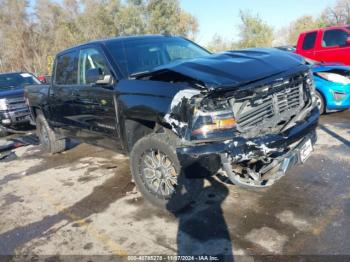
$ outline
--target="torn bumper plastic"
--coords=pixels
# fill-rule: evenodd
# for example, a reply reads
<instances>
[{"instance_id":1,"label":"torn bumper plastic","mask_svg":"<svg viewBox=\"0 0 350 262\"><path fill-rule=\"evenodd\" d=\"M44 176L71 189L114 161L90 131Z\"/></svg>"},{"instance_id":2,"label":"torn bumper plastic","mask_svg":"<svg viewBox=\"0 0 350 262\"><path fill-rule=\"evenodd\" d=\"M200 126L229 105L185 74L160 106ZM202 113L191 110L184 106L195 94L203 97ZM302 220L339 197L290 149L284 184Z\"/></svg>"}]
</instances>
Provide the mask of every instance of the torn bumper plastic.
<instances>
[{"instance_id":1,"label":"torn bumper plastic","mask_svg":"<svg viewBox=\"0 0 350 262\"><path fill-rule=\"evenodd\" d=\"M205 174L214 172L221 168L225 163L225 156L230 157L230 163L234 162L239 163L248 160L261 158L271 156L275 153L286 152L285 154L279 154L279 160L284 174L289 167L300 162L297 151L300 145L309 138L314 146L317 139L315 130L317 126L319 117L319 110L315 107L304 120L299 122L295 125L284 132L277 134L271 134L249 139L241 137L235 137L228 141L210 142L202 144L178 148L177 151L178 157L182 166L185 170L187 176L194 177L201 177ZM295 143L299 144L287 152L285 150Z\"/></svg>"}]
</instances>

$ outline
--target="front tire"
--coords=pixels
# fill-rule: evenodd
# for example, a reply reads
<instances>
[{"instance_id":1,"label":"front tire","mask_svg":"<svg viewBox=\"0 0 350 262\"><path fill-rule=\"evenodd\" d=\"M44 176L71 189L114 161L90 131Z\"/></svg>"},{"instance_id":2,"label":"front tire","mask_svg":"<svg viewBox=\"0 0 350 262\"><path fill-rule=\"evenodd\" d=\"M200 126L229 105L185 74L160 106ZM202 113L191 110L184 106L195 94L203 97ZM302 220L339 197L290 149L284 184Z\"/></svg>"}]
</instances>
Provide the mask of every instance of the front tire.
<instances>
[{"instance_id":1,"label":"front tire","mask_svg":"<svg viewBox=\"0 0 350 262\"><path fill-rule=\"evenodd\" d=\"M59 139L52 129L50 127L46 119L43 114L39 112L36 119L37 134L39 138L41 146L43 150L49 153L55 154L64 151L66 148L66 139Z\"/></svg>"},{"instance_id":2,"label":"front tire","mask_svg":"<svg viewBox=\"0 0 350 262\"><path fill-rule=\"evenodd\" d=\"M151 134L140 139L134 146L130 155L131 171L136 185L138 189L145 198L154 205L161 208L165 208L170 211L175 212L180 210L187 206L192 202L202 186L202 181L198 179L188 179L178 159L176 152L176 139L166 134Z\"/></svg>"}]
</instances>

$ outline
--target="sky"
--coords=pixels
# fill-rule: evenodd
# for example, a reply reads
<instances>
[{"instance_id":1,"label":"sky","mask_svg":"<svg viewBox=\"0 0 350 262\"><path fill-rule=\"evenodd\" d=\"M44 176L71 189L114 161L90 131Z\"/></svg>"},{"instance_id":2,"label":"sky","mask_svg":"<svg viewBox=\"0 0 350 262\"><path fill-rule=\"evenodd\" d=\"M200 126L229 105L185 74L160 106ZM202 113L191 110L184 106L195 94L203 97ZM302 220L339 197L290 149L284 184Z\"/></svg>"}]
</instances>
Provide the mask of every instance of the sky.
<instances>
[{"instance_id":1,"label":"sky","mask_svg":"<svg viewBox=\"0 0 350 262\"><path fill-rule=\"evenodd\" d=\"M221 36L226 40L237 40L238 25L240 24L239 15L239 10L249 10L261 17L265 21L276 29L286 26L292 21L303 15L311 15L315 16L321 13L327 6L334 6L336 0L179 0L182 8L197 17L199 24L199 32L196 39L197 42L203 45L207 44L216 33ZM32 6L36 0L29 0Z\"/></svg>"},{"instance_id":2,"label":"sky","mask_svg":"<svg viewBox=\"0 0 350 262\"><path fill-rule=\"evenodd\" d=\"M182 8L197 17L199 24L199 32L196 41L203 45L204 45L210 41L214 35L216 33L227 40L237 40L237 29L240 22L239 17L239 10L249 10L254 13L258 13L261 18L276 29L286 26L292 21L303 15L311 15L315 16L321 13L323 9L329 6L333 6L336 0L180 0Z\"/></svg>"}]
</instances>

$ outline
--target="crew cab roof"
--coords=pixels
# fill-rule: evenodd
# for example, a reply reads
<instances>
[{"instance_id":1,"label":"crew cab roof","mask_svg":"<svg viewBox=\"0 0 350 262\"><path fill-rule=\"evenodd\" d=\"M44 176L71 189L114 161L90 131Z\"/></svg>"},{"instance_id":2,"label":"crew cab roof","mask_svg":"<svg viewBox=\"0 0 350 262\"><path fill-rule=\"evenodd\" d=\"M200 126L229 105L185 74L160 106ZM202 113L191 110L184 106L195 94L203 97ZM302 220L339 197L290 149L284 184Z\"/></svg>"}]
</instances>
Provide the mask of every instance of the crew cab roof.
<instances>
[{"instance_id":1,"label":"crew cab roof","mask_svg":"<svg viewBox=\"0 0 350 262\"><path fill-rule=\"evenodd\" d=\"M123 36L108 38L103 39L95 40L81 44L80 44L64 50L58 53L57 55L60 55L74 50L78 48L82 47L86 45L93 44L101 44L103 45L109 42L123 41L123 42L131 40L138 40L153 39L157 39L170 38L168 37L174 38L178 38L181 36L163 35L133 35L131 36Z\"/></svg>"},{"instance_id":2,"label":"crew cab roof","mask_svg":"<svg viewBox=\"0 0 350 262\"><path fill-rule=\"evenodd\" d=\"M343 25L333 26L320 28L316 28L311 30L304 31L300 34L308 34L306 33L321 31L335 29L344 28L349 30L350 26L350 24L348 25Z\"/></svg>"}]
</instances>

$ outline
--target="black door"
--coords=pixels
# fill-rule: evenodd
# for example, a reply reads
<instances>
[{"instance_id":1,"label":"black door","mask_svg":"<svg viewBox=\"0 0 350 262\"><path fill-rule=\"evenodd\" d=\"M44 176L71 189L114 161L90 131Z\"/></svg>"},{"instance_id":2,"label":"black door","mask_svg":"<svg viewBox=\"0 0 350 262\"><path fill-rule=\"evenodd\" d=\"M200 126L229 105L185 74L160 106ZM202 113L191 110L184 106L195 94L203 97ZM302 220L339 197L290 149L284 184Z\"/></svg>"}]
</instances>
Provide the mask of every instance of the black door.
<instances>
[{"instance_id":1,"label":"black door","mask_svg":"<svg viewBox=\"0 0 350 262\"><path fill-rule=\"evenodd\" d=\"M49 95L49 104L51 117L49 118L54 126L62 127L68 129L72 129L75 125L75 121L74 119L76 114L75 109L75 103L74 99L73 92L78 85L78 51L71 51L60 55L56 58L55 67L55 77L53 80Z\"/></svg>"}]
</instances>

